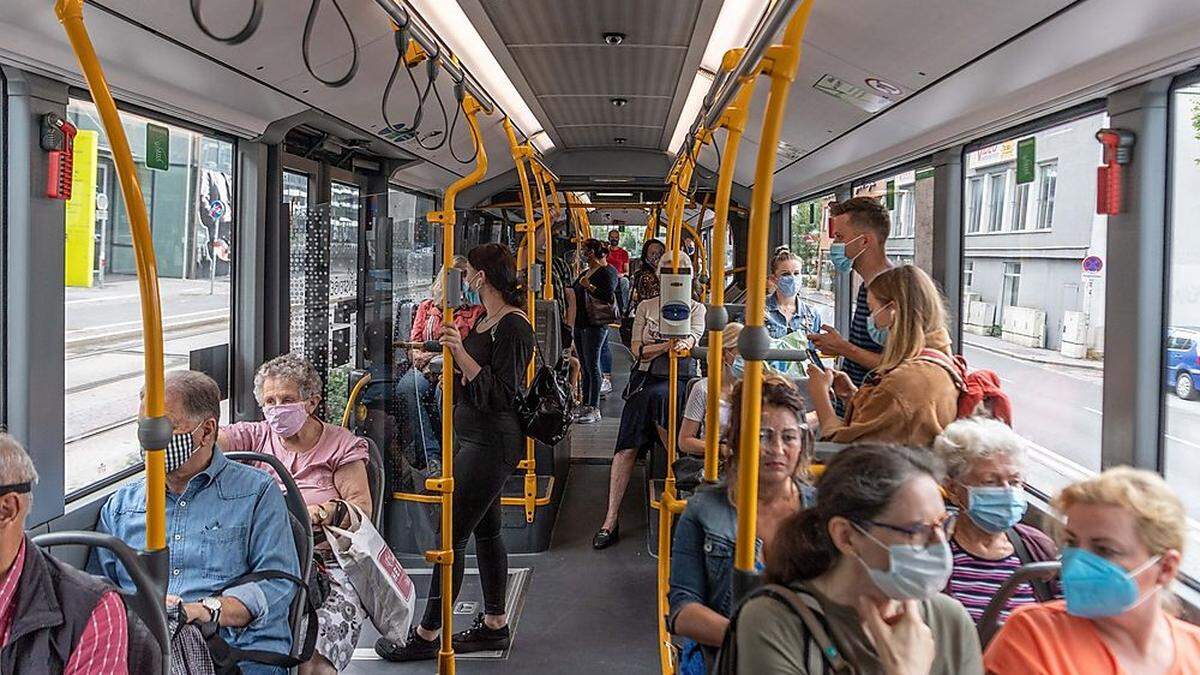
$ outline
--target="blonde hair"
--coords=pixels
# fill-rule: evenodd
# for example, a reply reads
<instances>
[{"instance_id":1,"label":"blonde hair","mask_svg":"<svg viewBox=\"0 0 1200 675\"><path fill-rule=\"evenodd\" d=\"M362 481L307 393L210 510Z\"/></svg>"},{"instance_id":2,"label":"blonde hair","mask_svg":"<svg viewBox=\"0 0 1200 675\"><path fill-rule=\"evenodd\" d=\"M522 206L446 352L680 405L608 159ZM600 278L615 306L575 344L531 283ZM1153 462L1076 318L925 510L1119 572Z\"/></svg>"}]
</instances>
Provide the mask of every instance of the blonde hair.
<instances>
[{"instance_id":1,"label":"blonde hair","mask_svg":"<svg viewBox=\"0 0 1200 675\"><path fill-rule=\"evenodd\" d=\"M1162 477L1155 473L1126 466L1121 466L1107 470L1096 476L1067 486L1051 503L1061 513L1076 505L1102 505L1119 507L1131 513L1135 520L1135 528L1141 541L1153 555L1160 555L1169 550L1183 551L1187 528L1185 511L1181 501Z\"/></svg>"},{"instance_id":2,"label":"blonde hair","mask_svg":"<svg viewBox=\"0 0 1200 675\"><path fill-rule=\"evenodd\" d=\"M780 246L775 249L770 262L770 274L775 274L776 268L780 263L794 260L802 263L801 259L791 251L789 247L785 246Z\"/></svg>"},{"instance_id":3,"label":"blonde hair","mask_svg":"<svg viewBox=\"0 0 1200 675\"><path fill-rule=\"evenodd\" d=\"M724 352L736 348L738 339L745 325L738 322L728 322L722 330L722 344Z\"/></svg>"},{"instance_id":4,"label":"blonde hair","mask_svg":"<svg viewBox=\"0 0 1200 675\"><path fill-rule=\"evenodd\" d=\"M430 297L436 304L441 305L443 301L444 287L445 266L442 265L435 276L430 288ZM453 256L452 263L453 269L465 270L468 263L467 257L457 254Z\"/></svg>"},{"instance_id":5,"label":"blonde hair","mask_svg":"<svg viewBox=\"0 0 1200 675\"><path fill-rule=\"evenodd\" d=\"M883 305L892 304L895 315L877 372L886 372L915 357L927 346L926 337L930 334L947 328L947 313L944 299L931 277L918 267L911 265L902 265L881 273L869 284L868 291Z\"/></svg>"}]
</instances>

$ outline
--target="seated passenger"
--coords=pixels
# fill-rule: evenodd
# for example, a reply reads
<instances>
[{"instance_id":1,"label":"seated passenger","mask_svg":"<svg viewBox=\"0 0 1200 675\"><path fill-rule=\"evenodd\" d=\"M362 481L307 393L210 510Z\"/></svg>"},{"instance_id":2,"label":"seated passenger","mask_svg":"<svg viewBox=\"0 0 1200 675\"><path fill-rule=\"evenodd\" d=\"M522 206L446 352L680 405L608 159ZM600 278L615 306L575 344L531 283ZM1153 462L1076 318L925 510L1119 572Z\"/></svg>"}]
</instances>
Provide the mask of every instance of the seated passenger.
<instances>
[{"instance_id":1,"label":"seated passenger","mask_svg":"<svg viewBox=\"0 0 1200 675\"><path fill-rule=\"evenodd\" d=\"M287 654L292 645L289 609L295 590L294 583L280 578L229 585L250 572L277 571L297 576L300 570L293 533L283 496L270 475L257 469L228 460L216 446L221 395L216 383L204 373L176 370L165 374L165 414L174 431L166 453L166 538L171 551L167 591L168 604L181 603L187 622L218 622L222 637L232 648ZM144 476L114 492L101 509L97 530L120 538L137 551L146 548L146 481ZM133 582L114 554L101 548L93 552L89 568L111 579L126 591L134 591ZM246 675L283 675L285 668L244 661L238 664Z\"/></svg>"},{"instance_id":2,"label":"seated passenger","mask_svg":"<svg viewBox=\"0 0 1200 675\"><path fill-rule=\"evenodd\" d=\"M867 296L872 312L867 322L874 339L885 346L881 361L859 389L844 372L820 369L813 365L808 366L809 390L818 417L823 440L845 443L866 441L896 443L928 448L944 428L957 417L959 391L950 373L936 361L920 355L926 348L950 355L950 343L944 301L932 279L922 270L912 265L902 265L881 273L871 282ZM831 386L835 394L847 404L844 419L836 414L829 394Z\"/></svg>"},{"instance_id":3,"label":"seated passenger","mask_svg":"<svg viewBox=\"0 0 1200 675\"><path fill-rule=\"evenodd\" d=\"M683 409L681 426L678 435L678 448L683 453L702 456L705 454L705 424L707 409L708 377L698 379L689 393ZM737 340L743 327L741 323L730 321L722 331L723 336L721 392L719 414L720 428L722 432L728 428L730 411L729 396L737 380L741 378L744 365L738 353Z\"/></svg>"},{"instance_id":4,"label":"seated passenger","mask_svg":"<svg viewBox=\"0 0 1200 675\"><path fill-rule=\"evenodd\" d=\"M969 418L954 422L935 440L934 448L948 469L945 488L950 500L965 517L959 517L950 543L955 567L945 592L963 603L977 623L995 594L1014 571L1024 564L1055 560L1058 550L1049 537L1035 528L1019 523L1028 506L1022 480L1025 467L1025 442L1006 425L996 420L984 418ZM1000 614L1002 623L1017 606L1052 600L1054 596L1046 582L1020 585Z\"/></svg>"},{"instance_id":5,"label":"seated passenger","mask_svg":"<svg viewBox=\"0 0 1200 675\"><path fill-rule=\"evenodd\" d=\"M668 626L671 633L688 638L681 660L682 673L701 673L712 665L726 629L732 608L732 580L737 518L735 489L737 478L738 443L742 390L740 382L733 391L730 449L725 480L718 485L702 487L692 494L676 528L673 541ZM769 375L764 378L762 393L762 438L758 479L757 536L760 558L764 548L769 549L781 521L815 501L815 495L807 482L813 447L813 436L803 421L804 405L792 384L781 376Z\"/></svg>"},{"instance_id":6,"label":"seated passenger","mask_svg":"<svg viewBox=\"0 0 1200 675\"><path fill-rule=\"evenodd\" d=\"M316 533L325 525L347 526L349 520L337 500L353 503L369 517L373 510L366 465L369 457L367 441L343 428L322 422L314 415L321 397L322 381L314 366L302 356L285 354L263 364L254 377L254 394L266 417L265 421L236 423L221 430L218 437L220 447L226 451L250 451L275 456L286 467L294 480L308 509L310 522ZM328 574L331 592L317 611L319 627L313 659L299 668L301 673L331 673L347 668L356 647L366 612L349 580L338 564L327 542L323 539L313 552ZM262 466L269 473L276 474L269 466Z\"/></svg>"},{"instance_id":7,"label":"seated passenger","mask_svg":"<svg viewBox=\"0 0 1200 675\"><path fill-rule=\"evenodd\" d=\"M1169 600L1168 588L1178 575L1188 528L1182 503L1159 475L1147 471L1120 466L1065 488L1053 503L1066 522L1061 577L1065 600L1017 608L988 647L983 660L989 674L1102 675L1161 673L1180 674L1200 672L1200 629L1173 616L1163 607Z\"/></svg>"},{"instance_id":8,"label":"seated passenger","mask_svg":"<svg viewBox=\"0 0 1200 675\"><path fill-rule=\"evenodd\" d=\"M429 364L441 352L429 352L414 348L410 353L412 368L396 383L396 392L405 421L401 426L406 429L401 436L409 462L413 467L429 476L440 474L440 393L439 374L430 370ZM436 341L441 332L444 274L440 269L432 284L430 297L420 302L415 310L409 341ZM461 332L467 332L484 310L473 290L465 289L464 303L453 309L454 322ZM454 269L465 270L467 262L465 256L454 257Z\"/></svg>"},{"instance_id":9,"label":"seated passenger","mask_svg":"<svg viewBox=\"0 0 1200 675\"><path fill-rule=\"evenodd\" d=\"M940 593L951 573L952 561L947 532L952 530L955 517L947 512L939 488L939 470L929 452L897 446L857 445L837 453L817 482L817 503L783 522L767 554L767 581L790 588L823 625L839 655L860 673L923 673L953 675L983 673L977 632L966 610L957 600ZM763 595L747 600L738 611L726 643L735 653L720 658L735 658L738 673L833 673L808 624L779 599Z\"/></svg>"},{"instance_id":10,"label":"seated passenger","mask_svg":"<svg viewBox=\"0 0 1200 675\"><path fill-rule=\"evenodd\" d=\"M668 354L673 340L661 332L661 297L657 296L640 303L635 313L631 349L635 360L626 390L610 476L608 508L603 525L593 538L593 548L604 549L616 542L619 534L617 521L623 496L638 455L660 441L666 444L667 400L669 395ZM704 331L706 307L693 300L690 304L690 335L675 341L677 353L686 357ZM658 269L660 274L673 267L673 256L668 253L658 260ZM682 397L683 387L678 386L678 393Z\"/></svg>"},{"instance_id":11,"label":"seated passenger","mask_svg":"<svg viewBox=\"0 0 1200 675\"><path fill-rule=\"evenodd\" d=\"M128 629L125 606L119 594L105 582L59 561L32 543L24 531L32 502L31 490L38 483L38 474L26 450L11 436L0 431L0 660L4 672L28 675L39 673L63 673L67 675L125 675L128 671ZM154 667L150 664L138 663L139 667Z\"/></svg>"}]
</instances>

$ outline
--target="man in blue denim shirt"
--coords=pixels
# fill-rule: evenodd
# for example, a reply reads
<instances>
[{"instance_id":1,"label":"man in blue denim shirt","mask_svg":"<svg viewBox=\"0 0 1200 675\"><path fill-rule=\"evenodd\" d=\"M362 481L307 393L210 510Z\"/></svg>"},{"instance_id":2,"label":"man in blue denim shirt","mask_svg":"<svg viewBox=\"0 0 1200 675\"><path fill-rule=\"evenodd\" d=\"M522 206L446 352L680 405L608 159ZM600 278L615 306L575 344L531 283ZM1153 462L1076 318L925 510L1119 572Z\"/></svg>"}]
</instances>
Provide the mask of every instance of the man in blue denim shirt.
<instances>
[{"instance_id":1,"label":"man in blue denim shirt","mask_svg":"<svg viewBox=\"0 0 1200 675\"><path fill-rule=\"evenodd\" d=\"M273 478L261 471L229 460L216 448L220 395L216 383L202 373L175 370L165 376L166 415L175 432L167 452L166 534L169 550L168 603L181 602L188 621L208 622L215 618L222 629L222 637L234 648L267 651L287 655L292 643L288 612L295 589L291 581L275 579L242 584L218 593L227 583L249 572L273 570L299 576L298 559L285 501ZM146 484L144 478L120 488L104 505L96 530L114 535L136 549L145 547ZM95 548L89 565L90 571L107 577L129 592L135 588L132 581L112 552ZM285 669L243 661L240 666L247 675L284 674Z\"/></svg>"}]
</instances>

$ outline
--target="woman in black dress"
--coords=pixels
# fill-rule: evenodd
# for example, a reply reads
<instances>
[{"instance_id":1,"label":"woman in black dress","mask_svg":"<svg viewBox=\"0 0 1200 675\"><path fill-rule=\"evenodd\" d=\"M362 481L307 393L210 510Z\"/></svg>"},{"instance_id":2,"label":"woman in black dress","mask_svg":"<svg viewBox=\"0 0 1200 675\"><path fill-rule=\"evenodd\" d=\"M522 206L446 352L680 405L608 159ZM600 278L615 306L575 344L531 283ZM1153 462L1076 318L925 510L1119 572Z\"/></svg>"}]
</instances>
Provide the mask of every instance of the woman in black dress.
<instances>
[{"instance_id":1,"label":"woman in black dress","mask_svg":"<svg viewBox=\"0 0 1200 675\"><path fill-rule=\"evenodd\" d=\"M443 327L440 341L453 355L455 369L454 380L455 488L453 504L453 594L456 600L464 574L466 544L473 533L485 608L471 628L452 635L454 651L461 653L507 649L510 639L505 605L507 574L507 554L501 534L501 492L522 457L525 443L514 405L524 390L526 370L534 348L533 332L524 312L526 285L518 276L513 256L505 245L491 243L477 246L468 253L466 285L478 293L486 312L464 337L452 325ZM439 651L441 589L440 574L432 574L429 598L422 621L411 630L406 646L381 638L375 648L382 658L393 661L433 659Z\"/></svg>"},{"instance_id":2,"label":"woman in black dress","mask_svg":"<svg viewBox=\"0 0 1200 675\"><path fill-rule=\"evenodd\" d=\"M602 317L592 316L588 300L613 306L615 312L618 279L616 271L607 261L608 245L596 239L586 239L582 246L588 266L573 285L577 310L574 332L577 349L581 363L583 379L583 409L577 422L585 424L595 423L601 420L599 406L602 378L601 355L608 333L608 321Z\"/></svg>"}]
</instances>

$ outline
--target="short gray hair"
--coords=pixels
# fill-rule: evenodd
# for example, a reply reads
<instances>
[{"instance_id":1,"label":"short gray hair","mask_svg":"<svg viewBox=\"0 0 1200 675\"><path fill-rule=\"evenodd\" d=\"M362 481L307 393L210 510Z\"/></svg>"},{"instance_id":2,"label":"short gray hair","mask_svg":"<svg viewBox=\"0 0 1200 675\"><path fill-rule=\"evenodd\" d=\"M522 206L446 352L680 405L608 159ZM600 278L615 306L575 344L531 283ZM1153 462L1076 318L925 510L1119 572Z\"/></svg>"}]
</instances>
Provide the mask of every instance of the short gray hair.
<instances>
[{"instance_id":1,"label":"short gray hair","mask_svg":"<svg viewBox=\"0 0 1200 675\"><path fill-rule=\"evenodd\" d=\"M972 417L954 421L935 439L933 447L945 465L948 478L955 479L967 472L976 461L999 455L1005 455L1024 467L1026 456L1026 442L1008 426L997 420L984 417Z\"/></svg>"},{"instance_id":2,"label":"short gray hair","mask_svg":"<svg viewBox=\"0 0 1200 675\"><path fill-rule=\"evenodd\" d=\"M164 376L164 391L175 396L181 408L177 412L186 416L189 421L201 423L210 419L219 420L221 413L220 409L221 393L218 385L211 377L202 372L186 370L168 371Z\"/></svg>"},{"instance_id":3,"label":"short gray hair","mask_svg":"<svg viewBox=\"0 0 1200 675\"><path fill-rule=\"evenodd\" d=\"M13 437L7 433L0 432L0 485L9 485L25 483L37 484L38 480L38 474L31 459L22 445Z\"/></svg>"},{"instance_id":4,"label":"short gray hair","mask_svg":"<svg viewBox=\"0 0 1200 675\"><path fill-rule=\"evenodd\" d=\"M322 379L316 369L309 360L298 354L287 353L264 363L258 370L254 379L254 394L257 402L261 405L263 397L263 385L268 378L280 378L296 384L302 399L309 399L322 394L323 390L323 384Z\"/></svg>"}]
</instances>

